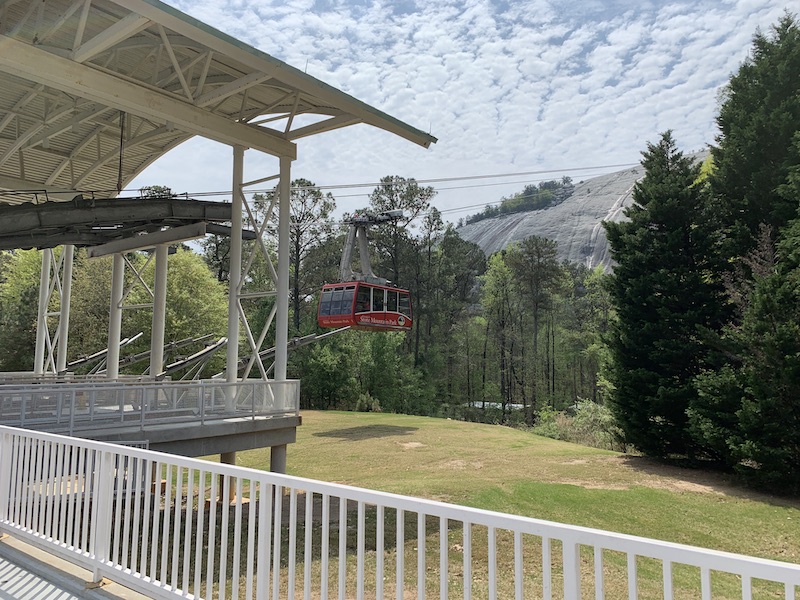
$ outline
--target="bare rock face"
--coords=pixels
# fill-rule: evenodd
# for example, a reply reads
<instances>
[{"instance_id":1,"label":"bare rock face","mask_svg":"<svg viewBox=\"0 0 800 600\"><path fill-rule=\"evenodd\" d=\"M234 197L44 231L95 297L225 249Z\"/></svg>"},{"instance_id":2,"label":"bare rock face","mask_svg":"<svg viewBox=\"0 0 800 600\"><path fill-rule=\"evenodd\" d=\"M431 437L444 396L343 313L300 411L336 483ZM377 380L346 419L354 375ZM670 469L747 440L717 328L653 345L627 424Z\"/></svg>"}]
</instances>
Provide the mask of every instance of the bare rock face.
<instances>
[{"instance_id":1,"label":"bare rock face","mask_svg":"<svg viewBox=\"0 0 800 600\"><path fill-rule=\"evenodd\" d=\"M632 203L631 195L634 185L645 173L641 165L621 171L589 179L576 184L572 195L561 203L543 210L499 216L464 226L456 230L463 239L476 243L488 255L504 248L511 242L518 241L534 235L557 241L559 259L582 264L590 268L602 265L606 271L610 270L612 263L602 221L620 221L624 219L623 210Z\"/></svg>"}]
</instances>

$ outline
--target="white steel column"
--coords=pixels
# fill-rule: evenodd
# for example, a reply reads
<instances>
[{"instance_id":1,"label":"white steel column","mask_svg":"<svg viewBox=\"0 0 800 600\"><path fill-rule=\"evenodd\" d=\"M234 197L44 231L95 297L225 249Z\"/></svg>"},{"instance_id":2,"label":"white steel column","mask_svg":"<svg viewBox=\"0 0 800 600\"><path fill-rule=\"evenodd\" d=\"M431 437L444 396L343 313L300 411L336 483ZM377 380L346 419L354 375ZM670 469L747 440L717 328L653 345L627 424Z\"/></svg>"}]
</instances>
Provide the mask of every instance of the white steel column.
<instances>
[{"instance_id":1,"label":"white steel column","mask_svg":"<svg viewBox=\"0 0 800 600\"><path fill-rule=\"evenodd\" d=\"M122 301L124 282L124 262L122 254L116 253L113 258L112 283L109 316L108 344L106 374L107 379L117 379L119 374L119 362L121 331L122 311L121 305Z\"/></svg>"},{"instance_id":2,"label":"white steel column","mask_svg":"<svg viewBox=\"0 0 800 600\"><path fill-rule=\"evenodd\" d=\"M45 368L45 360L47 340L49 335L47 327L47 322L48 306L50 298L50 280L51 266L53 255L52 250L46 249L42 251L42 261L40 279L40 285L38 307L37 328L35 354L33 371L35 375L43 375Z\"/></svg>"},{"instance_id":3,"label":"white steel column","mask_svg":"<svg viewBox=\"0 0 800 600\"><path fill-rule=\"evenodd\" d=\"M169 245L162 244L155 247L155 268L154 291L151 337L150 364L149 372L151 377L157 376L163 369L166 306L168 259Z\"/></svg>"},{"instance_id":4,"label":"white steel column","mask_svg":"<svg viewBox=\"0 0 800 600\"><path fill-rule=\"evenodd\" d=\"M290 210L291 159L287 157L280 157L279 203L279 228L276 311L275 354L275 381L285 381L287 377L287 371L289 308L289 287ZM271 446L270 467L271 472L285 473L287 464L287 445Z\"/></svg>"},{"instance_id":5,"label":"white steel column","mask_svg":"<svg viewBox=\"0 0 800 600\"><path fill-rule=\"evenodd\" d=\"M61 294L59 324L58 342L56 358L56 369L59 374L66 370L67 361L68 339L70 315L71 297L72 276L74 257L74 245L66 245L63 249L62 289Z\"/></svg>"},{"instance_id":6,"label":"white steel column","mask_svg":"<svg viewBox=\"0 0 800 600\"><path fill-rule=\"evenodd\" d=\"M229 261L229 291L228 333L226 365L226 381L231 382L237 382L238 376L239 309L239 288L242 271L242 223L244 168L244 157L245 147L236 144L233 149L232 213L231 218L231 231ZM226 396L226 411L234 411L236 404L236 391L234 387L229 387ZM236 452L225 452L220 454L220 462L224 464L236 464ZM235 491L232 485L228 490L221 489L220 494L223 502L231 503L234 499Z\"/></svg>"},{"instance_id":7,"label":"white steel column","mask_svg":"<svg viewBox=\"0 0 800 600\"><path fill-rule=\"evenodd\" d=\"M290 221L291 217L290 210L291 159L284 156L280 158L279 203L279 226L277 283L275 351L275 381L282 381L287 379L287 354L289 310L289 277Z\"/></svg>"},{"instance_id":8,"label":"white steel column","mask_svg":"<svg viewBox=\"0 0 800 600\"><path fill-rule=\"evenodd\" d=\"M232 203L229 276L229 293L228 330L226 374L226 381L231 382L237 381L238 377L239 308L238 288L240 283L242 262L242 191L244 172L244 147L238 145L233 147L233 170Z\"/></svg>"}]
</instances>

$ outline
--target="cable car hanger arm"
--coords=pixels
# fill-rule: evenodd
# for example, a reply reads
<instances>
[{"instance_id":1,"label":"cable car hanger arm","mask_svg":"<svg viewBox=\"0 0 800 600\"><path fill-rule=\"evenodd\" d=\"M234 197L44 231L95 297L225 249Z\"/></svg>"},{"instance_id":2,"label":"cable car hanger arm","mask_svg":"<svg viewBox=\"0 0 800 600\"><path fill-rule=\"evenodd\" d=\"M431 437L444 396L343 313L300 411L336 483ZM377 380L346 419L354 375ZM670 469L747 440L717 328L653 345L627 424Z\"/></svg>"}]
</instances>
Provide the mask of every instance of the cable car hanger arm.
<instances>
[{"instance_id":1,"label":"cable car hanger arm","mask_svg":"<svg viewBox=\"0 0 800 600\"><path fill-rule=\"evenodd\" d=\"M398 220L403 217L403 210L390 210L375 215L368 213L355 214L348 222L349 228L340 264L340 281L360 281L380 285L389 285L389 280L376 276L372 270L369 255L367 228L372 225ZM361 267L361 273L354 272L352 268L353 251L358 243L358 250Z\"/></svg>"}]
</instances>

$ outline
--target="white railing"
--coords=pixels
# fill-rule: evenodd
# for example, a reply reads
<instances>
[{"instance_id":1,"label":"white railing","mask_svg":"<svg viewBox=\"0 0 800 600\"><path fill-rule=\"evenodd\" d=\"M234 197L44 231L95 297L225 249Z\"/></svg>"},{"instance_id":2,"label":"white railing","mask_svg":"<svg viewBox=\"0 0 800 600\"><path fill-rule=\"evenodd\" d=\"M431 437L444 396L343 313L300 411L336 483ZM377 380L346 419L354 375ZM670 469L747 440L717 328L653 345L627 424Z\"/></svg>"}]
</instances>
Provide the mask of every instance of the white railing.
<instances>
[{"instance_id":1,"label":"white railing","mask_svg":"<svg viewBox=\"0 0 800 600\"><path fill-rule=\"evenodd\" d=\"M106 577L155 598L372 598L588 598L793 598L800 583L800 565L778 562L424 500L43 433L0 427L0 529L92 569L95 578Z\"/></svg>"},{"instance_id":2,"label":"white railing","mask_svg":"<svg viewBox=\"0 0 800 600\"><path fill-rule=\"evenodd\" d=\"M287 415L299 415L299 382L295 380L281 381L246 380L232 383L215 380L159 382L67 382L51 384L6 385L0 386L0 424L40 430L55 431L71 435L82 429L102 427L131 426L183 421L203 424L207 421L233 416L257 417Z\"/></svg>"}]
</instances>

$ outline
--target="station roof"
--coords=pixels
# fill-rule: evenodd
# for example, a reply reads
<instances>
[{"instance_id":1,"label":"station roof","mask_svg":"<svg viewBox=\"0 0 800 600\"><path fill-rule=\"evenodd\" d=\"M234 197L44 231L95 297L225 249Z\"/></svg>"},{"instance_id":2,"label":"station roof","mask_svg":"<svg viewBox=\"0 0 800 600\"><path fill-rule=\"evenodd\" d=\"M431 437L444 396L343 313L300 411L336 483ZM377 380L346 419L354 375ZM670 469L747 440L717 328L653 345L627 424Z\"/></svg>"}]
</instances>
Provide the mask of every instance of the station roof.
<instances>
[{"instance_id":1,"label":"station roof","mask_svg":"<svg viewBox=\"0 0 800 600\"><path fill-rule=\"evenodd\" d=\"M196 134L228 145L241 145L277 156L296 157L296 139L360 123L378 127L426 148L437 139L291 66L156 0L0 0L0 189L26 193L0 194L0 203L15 204L36 200L72 200L78 190L106 191L110 198L160 156Z\"/></svg>"}]
</instances>

